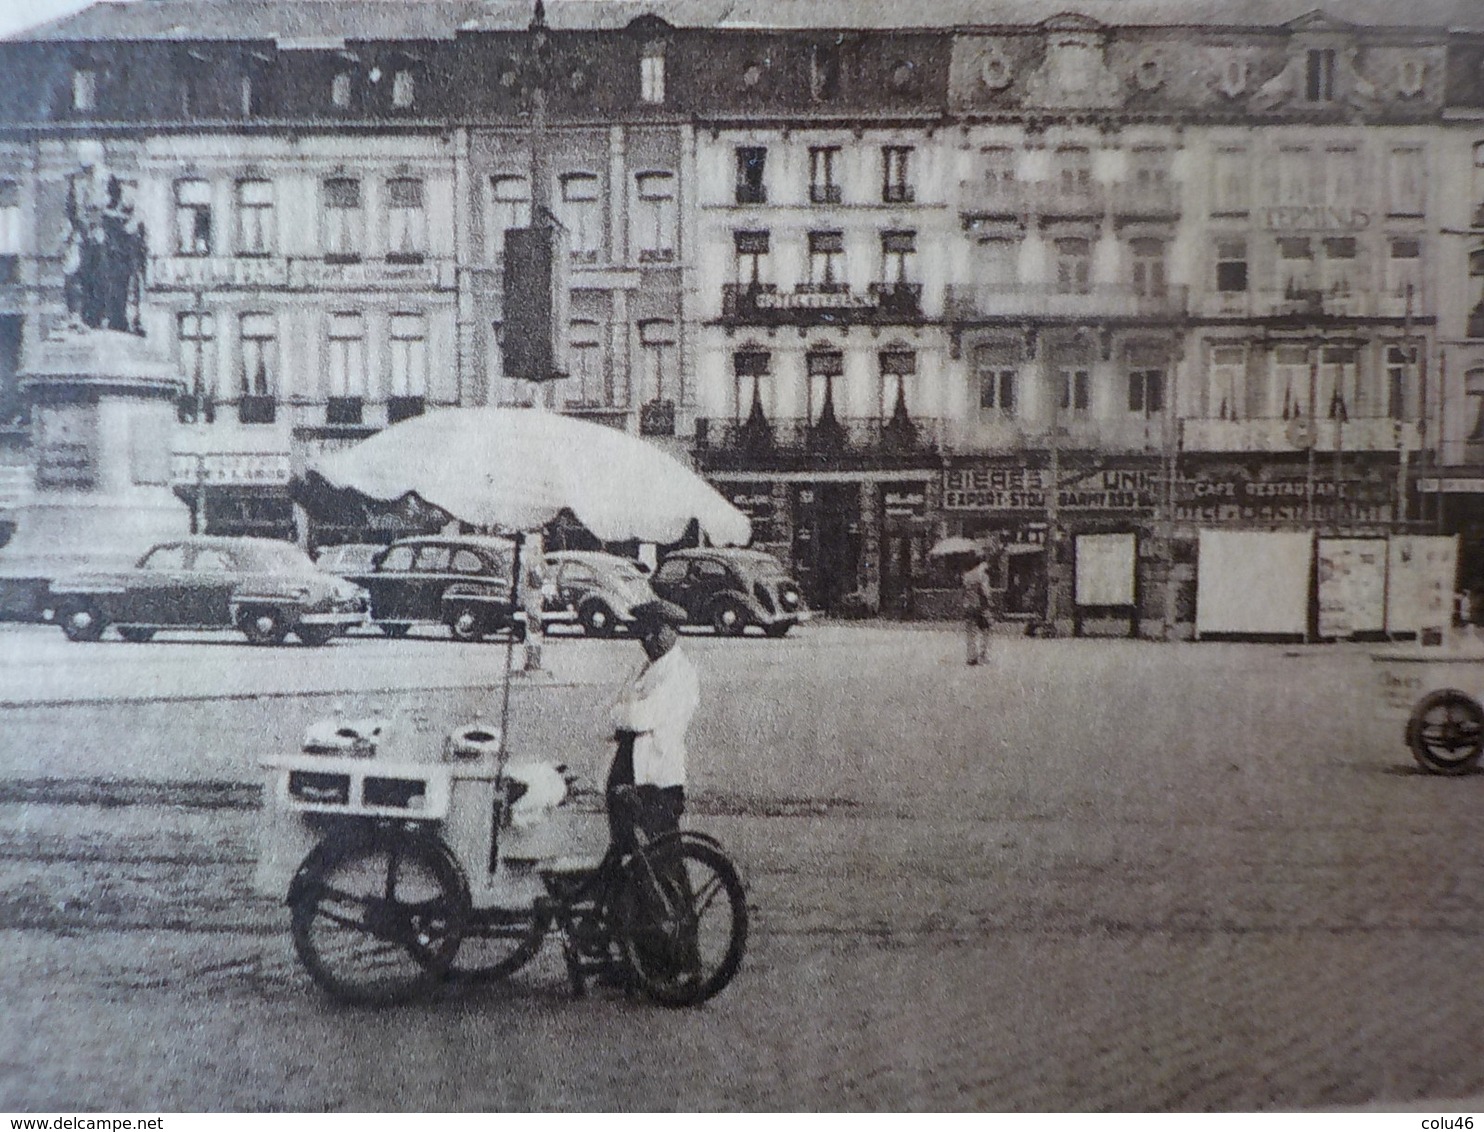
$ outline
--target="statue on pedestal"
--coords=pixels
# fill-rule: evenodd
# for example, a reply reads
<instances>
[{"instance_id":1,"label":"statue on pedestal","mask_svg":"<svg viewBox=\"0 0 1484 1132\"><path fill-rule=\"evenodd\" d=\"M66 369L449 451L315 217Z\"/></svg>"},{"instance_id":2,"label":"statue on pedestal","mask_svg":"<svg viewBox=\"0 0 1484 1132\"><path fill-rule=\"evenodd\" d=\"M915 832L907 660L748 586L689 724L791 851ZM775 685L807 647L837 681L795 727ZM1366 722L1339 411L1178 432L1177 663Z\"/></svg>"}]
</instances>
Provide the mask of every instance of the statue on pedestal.
<instances>
[{"instance_id":1,"label":"statue on pedestal","mask_svg":"<svg viewBox=\"0 0 1484 1132\"><path fill-rule=\"evenodd\" d=\"M66 242L64 298L71 319L91 329L109 329L144 336L140 310L147 258L146 232L143 223L135 216L133 206L124 199L123 186L116 176L108 176L103 202L96 201L87 181L79 192L79 178L74 178L69 186L66 213L71 229Z\"/></svg>"}]
</instances>

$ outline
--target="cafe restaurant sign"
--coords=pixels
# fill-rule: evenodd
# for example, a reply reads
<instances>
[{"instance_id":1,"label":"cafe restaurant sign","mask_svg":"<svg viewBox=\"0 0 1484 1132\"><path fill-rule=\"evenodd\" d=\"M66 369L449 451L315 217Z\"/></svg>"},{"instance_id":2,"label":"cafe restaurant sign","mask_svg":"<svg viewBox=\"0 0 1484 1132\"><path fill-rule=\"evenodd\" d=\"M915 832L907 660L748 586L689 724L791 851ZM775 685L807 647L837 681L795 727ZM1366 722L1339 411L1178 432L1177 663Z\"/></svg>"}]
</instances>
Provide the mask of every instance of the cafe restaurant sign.
<instances>
[{"instance_id":1,"label":"cafe restaurant sign","mask_svg":"<svg viewBox=\"0 0 1484 1132\"><path fill-rule=\"evenodd\" d=\"M1320 476L1311 485L1307 478L1255 479L1240 475L1182 479L1176 486L1175 520L1203 524L1228 523L1274 524L1315 522L1326 523L1376 524L1390 522L1394 512L1395 485L1382 476L1336 479Z\"/></svg>"},{"instance_id":2,"label":"cafe restaurant sign","mask_svg":"<svg viewBox=\"0 0 1484 1132\"><path fill-rule=\"evenodd\" d=\"M951 511L1047 511L1050 502L1051 470L1046 468L998 467L947 470L944 474L944 507ZM1083 473L1063 474L1054 498L1059 511L1098 513L1148 513L1158 506L1162 480L1155 469L1106 468Z\"/></svg>"}]
</instances>

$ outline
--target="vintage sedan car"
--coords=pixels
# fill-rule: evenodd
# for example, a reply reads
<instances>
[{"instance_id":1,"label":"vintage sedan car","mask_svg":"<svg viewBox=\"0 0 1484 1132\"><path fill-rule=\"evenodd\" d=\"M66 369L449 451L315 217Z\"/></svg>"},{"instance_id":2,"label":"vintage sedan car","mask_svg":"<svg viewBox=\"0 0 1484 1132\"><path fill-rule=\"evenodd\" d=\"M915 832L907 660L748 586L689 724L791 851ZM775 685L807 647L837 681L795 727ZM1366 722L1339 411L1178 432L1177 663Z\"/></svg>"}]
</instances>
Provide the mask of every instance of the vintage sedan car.
<instances>
[{"instance_id":1,"label":"vintage sedan car","mask_svg":"<svg viewBox=\"0 0 1484 1132\"><path fill-rule=\"evenodd\" d=\"M545 556L545 584L548 594L544 604L543 621L547 625L577 623L588 636L605 637L632 621L630 610L635 606L656 598L646 576L633 560L599 552L560 551Z\"/></svg>"},{"instance_id":2,"label":"vintage sedan car","mask_svg":"<svg viewBox=\"0 0 1484 1132\"><path fill-rule=\"evenodd\" d=\"M653 589L659 596L685 609L690 624L711 625L719 635L739 636L754 624L770 637L784 637L794 625L811 618L798 584L772 555L753 550L703 548L677 551L666 557L650 580Z\"/></svg>"},{"instance_id":3,"label":"vintage sedan car","mask_svg":"<svg viewBox=\"0 0 1484 1132\"><path fill-rule=\"evenodd\" d=\"M253 644L280 644L291 633L306 645L319 646L367 619L367 594L354 584L320 571L304 552L292 544L267 538L188 537L156 545L129 570L79 574L53 581L49 590L49 613L71 641L96 641L112 625L127 642L146 642L162 629L240 629Z\"/></svg>"},{"instance_id":4,"label":"vintage sedan car","mask_svg":"<svg viewBox=\"0 0 1484 1132\"><path fill-rule=\"evenodd\" d=\"M523 637L523 621L518 617L512 594L513 542L502 538L478 536L430 536L398 540L375 556L368 571L347 573L347 579L365 588L370 594L371 621L390 637L404 637L415 624L445 624L456 641L477 642L492 634L507 630Z\"/></svg>"}]
</instances>

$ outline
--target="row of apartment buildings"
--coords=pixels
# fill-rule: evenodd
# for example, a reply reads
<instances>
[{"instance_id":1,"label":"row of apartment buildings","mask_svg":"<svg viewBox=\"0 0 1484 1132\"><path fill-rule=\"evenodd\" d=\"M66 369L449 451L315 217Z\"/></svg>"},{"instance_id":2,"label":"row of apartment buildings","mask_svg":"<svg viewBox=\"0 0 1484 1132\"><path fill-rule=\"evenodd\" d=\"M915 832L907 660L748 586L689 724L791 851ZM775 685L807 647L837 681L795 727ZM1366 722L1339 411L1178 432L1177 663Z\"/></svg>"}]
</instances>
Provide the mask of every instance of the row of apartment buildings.
<instances>
[{"instance_id":1,"label":"row of apartment buildings","mask_svg":"<svg viewBox=\"0 0 1484 1132\"><path fill-rule=\"evenodd\" d=\"M149 237L144 332L170 349L186 382L173 476L206 530L336 540L380 534L295 514L287 485L306 459L438 406L545 402L647 436L684 454L754 518L756 539L796 569L817 606L918 610L947 583L926 552L942 534L1001 535L1009 609L1029 615L1069 588L1075 534L1138 531L1140 608L1146 620L1187 621L1196 529L1213 524L1375 533L1407 527L1484 535L1484 24L1463 4L1421 1L1399 15L1358 23L1281 0L1223 5L1219 24L1182 24L1181 5L1091 0L1047 19L1030 4L981 5L973 24L875 28L859 19L810 28L789 7L758 2L718 23L700 2L528 6L467 0L267 2L234 13L205 0L104 4L0 46L0 72L27 77L0 90L0 413L19 426L22 347L61 317L70 200L87 180L116 176ZM503 374L500 345L504 232L546 212L562 223L570 253L569 378L538 389ZM24 468L24 432L12 429L11 462ZM1466 553L1464 572L1484 584L1484 562Z\"/></svg>"}]
</instances>

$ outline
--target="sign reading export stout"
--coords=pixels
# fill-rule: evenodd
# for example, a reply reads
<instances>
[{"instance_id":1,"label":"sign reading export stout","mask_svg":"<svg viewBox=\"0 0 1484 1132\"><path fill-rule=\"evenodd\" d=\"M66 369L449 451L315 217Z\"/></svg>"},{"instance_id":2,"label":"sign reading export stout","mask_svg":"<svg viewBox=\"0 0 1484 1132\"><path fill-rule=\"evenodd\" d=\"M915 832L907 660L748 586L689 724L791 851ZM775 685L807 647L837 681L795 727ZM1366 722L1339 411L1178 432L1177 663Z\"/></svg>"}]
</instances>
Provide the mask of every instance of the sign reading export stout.
<instances>
[{"instance_id":1,"label":"sign reading export stout","mask_svg":"<svg viewBox=\"0 0 1484 1132\"><path fill-rule=\"evenodd\" d=\"M944 506L946 510L1023 511L1045 512L1050 502L1051 472L1047 468L994 467L949 470L944 473ZM1111 468L1082 473L1064 473L1055 496L1056 507L1064 511L1131 513L1150 512L1159 504L1161 478L1155 469Z\"/></svg>"}]
</instances>

